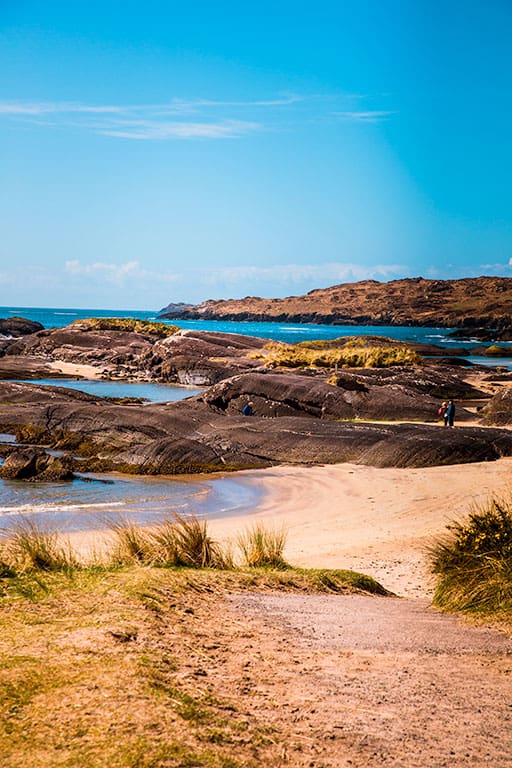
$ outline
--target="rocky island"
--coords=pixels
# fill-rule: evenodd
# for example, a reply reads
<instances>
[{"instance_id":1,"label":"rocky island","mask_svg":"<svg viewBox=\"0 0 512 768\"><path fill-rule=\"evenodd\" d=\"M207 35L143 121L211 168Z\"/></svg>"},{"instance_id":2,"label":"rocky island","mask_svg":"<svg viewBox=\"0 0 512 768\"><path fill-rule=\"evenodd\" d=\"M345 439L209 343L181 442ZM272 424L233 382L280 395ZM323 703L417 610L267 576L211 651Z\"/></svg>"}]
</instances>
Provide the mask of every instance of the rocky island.
<instances>
[{"instance_id":1,"label":"rocky island","mask_svg":"<svg viewBox=\"0 0 512 768\"><path fill-rule=\"evenodd\" d=\"M383 283L373 280L336 285L329 288L313 290L302 296L292 296L281 299L268 299L248 296L239 300L209 300L195 306L172 305L161 310L161 318L175 318L250 321L291 322L354 325L387 325L449 327L495 331L493 338L512 339L512 278L498 277L483 277L452 280L431 280L417 277L391 281Z\"/></svg>"}]
</instances>

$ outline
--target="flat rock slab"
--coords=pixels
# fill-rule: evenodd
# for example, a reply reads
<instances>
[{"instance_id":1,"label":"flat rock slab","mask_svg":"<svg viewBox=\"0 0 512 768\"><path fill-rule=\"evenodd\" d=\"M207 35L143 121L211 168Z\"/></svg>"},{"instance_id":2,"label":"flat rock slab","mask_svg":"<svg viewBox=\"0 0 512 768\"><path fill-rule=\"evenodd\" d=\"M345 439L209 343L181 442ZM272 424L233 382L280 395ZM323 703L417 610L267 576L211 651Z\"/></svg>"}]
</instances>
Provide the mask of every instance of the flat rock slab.
<instances>
[{"instance_id":1,"label":"flat rock slab","mask_svg":"<svg viewBox=\"0 0 512 768\"><path fill-rule=\"evenodd\" d=\"M389 765L404 768L451 766L493 766L499 768L512 766L512 639L491 628L474 627L453 616L437 613L423 600L376 598L357 595L295 595L285 594L231 596L230 609L259 630L261 652L268 640L286 649L276 668L276 677L267 685L281 690L280 706L296 713L297 728L305 740L308 734L317 741L319 766L358 767Z\"/></svg>"}]
</instances>

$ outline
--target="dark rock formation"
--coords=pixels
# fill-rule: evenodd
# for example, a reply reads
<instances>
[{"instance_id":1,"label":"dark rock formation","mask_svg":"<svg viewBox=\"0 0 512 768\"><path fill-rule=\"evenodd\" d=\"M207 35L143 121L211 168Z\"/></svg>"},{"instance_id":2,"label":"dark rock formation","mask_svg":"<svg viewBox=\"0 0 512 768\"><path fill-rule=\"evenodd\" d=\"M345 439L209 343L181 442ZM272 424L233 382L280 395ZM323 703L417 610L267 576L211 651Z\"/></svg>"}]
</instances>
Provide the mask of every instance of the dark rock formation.
<instances>
[{"instance_id":1,"label":"dark rock formation","mask_svg":"<svg viewBox=\"0 0 512 768\"><path fill-rule=\"evenodd\" d=\"M446 429L434 426L404 424L400 425L360 424L283 417L276 419L226 417L222 420L202 422L201 431L193 433L193 440L209 446L216 454L216 466L233 469L281 463L311 464L353 462L380 467L416 467L493 460L512 453L512 434L506 431L477 428ZM174 453L172 441L163 441L168 455L161 450L163 444L139 446L122 452L116 459L126 465L143 468L147 461L153 472L180 472L180 452ZM189 451L185 471L189 471L193 464L194 453Z\"/></svg>"},{"instance_id":2,"label":"dark rock formation","mask_svg":"<svg viewBox=\"0 0 512 768\"><path fill-rule=\"evenodd\" d=\"M415 325L474 328L494 328L499 331L512 328L512 278L489 277L469 278L458 280L427 280L420 277L382 283L372 280L342 284L325 289L314 290L303 296L294 296L283 299L267 299L255 297L246 297L240 300L207 301L181 313L179 317L220 320L326 323L352 325Z\"/></svg>"},{"instance_id":3,"label":"dark rock formation","mask_svg":"<svg viewBox=\"0 0 512 768\"><path fill-rule=\"evenodd\" d=\"M475 340L487 342L498 341L512 341L512 327L502 329L494 328L461 328L451 332L448 335L453 338L464 340L471 342Z\"/></svg>"},{"instance_id":4,"label":"dark rock formation","mask_svg":"<svg viewBox=\"0 0 512 768\"><path fill-rule=\"evenodd\" d=\"M45 328L40 323L16 316L14 316L6 319L0 318L0 335L8 337L18 337L32 334Z\"/></svg>"},{"instance_id":5,"label":"dark rock formation","mask_svg":"<svg viewBox=\"0 0 512 768\"><path fill-rule=\"evenodd\" d=\"M240 414L243 406L249 400L253 401L256 415L269 417L296 416L325 419L407 421L436 421L440 398L452 396L444 394L448 389L439 387L443 394L429 395L427 381L420 379L414 387L411 376L408 384L401 383L398 375L390 375L385 384L363 371L361 375L344 372L336 377L336 385L328 384L324 377L307 376L295 374L253 373L237 376L223 381L207 390L202 397L205 402L221 411ZM463 409L459 409L459 420L468 420L474 417Z\"/></svg>"},{"instance_id":6,"label":"dark rock formation","mask_svg":"<svg viewBox=\"0 0 512 768\"><path fill-rule=\"evenodd\" d=\"M21 338L13 342L4 350L7 355L22 355L37 356L48 359L56 359L80 363L100 364L105 363L114 364L128 362L150 350L157 337L128 331L90 329L73 324L64 328L58 328L39 332L30 336Z\"/></svg>"},{"instance_id":7,"label":"dark rock formation","mask_svg":"<svg viewBox=\"0 0 512 768\"><path fill-rule=\"evenodd\" d=\"M249 353L264 346L266 340L234 334L206 333L185 330L163 339L154 334L90 328L85 324L39 332L30 336L6 342L0 362L0 378L47 376L49 361L61 361L78 364L88 364L100 367L108 378L135 379L203 385L215 383L239 370L251 369L262 363L248 359Z\"/></svg>"},{"instance_id":8,"label":"dark rock formation","mask_svg":"<svg viewBox=\"0 0 512 768\"><path fill-rule=\"evenodd\" d=\"M179 317L183 312L192 308L193 306L192 304L181 302L176 303L171 303L159 311L158 317Z\"/></svg>"},{"instance_id":9,"label":"dark rock formation","mask_svg":"<svg viewBox=\"0 0 512 768\"><path fill-rule=\"evenodd\" d=\"M14 480L25 480L33 482L59 482L73 480L73 473L63 463L59 458L49 455L42 449L29 447L16 449L10 453L0 468L0 478Z\"/></svg>"},{"instance_id":10,"label":"dark rock formation","mask_svg":"<svg viewBox=\"0 0 512 768\"><path fill-rule=\"evenodd\" d=\"M354 397L368 410L376 407L370 401L388 388L363 384L367 389L340 389L313 377L246 374L214 387L201 396L176 403L124 406L97 399L76 400L65 389L55 392L52 400L41 400L35 386L0 382L0 431L16 431L40 441L42 433L48 444L66 446L89 458L82 466L97 470L113 469L151 474L164 473L186 473L268 466L277 463L319 464L351 461L378 466L420 466L488 460L512 454L512 431L459 426L453 430L422 424L355 423L332 420L339 413L354 413ZM255 410L272 402L267 395L272 395L283 415L278 418L244 417L235 412L233 402L242 392L259 387ZM314 397L323 398L327 391L334 396L323 415ZM417 408L431 408L428 396L414 398ZM27 387L24 399L11 388ZM398 400L404 406L404 393L399 389Z\"/></svg>"},{"instance_id":11,"label":"dark rock formation","mask_svg":"<svg viewBox=\"0 0 512 768\"><path fill-rule=\"evenodd\" d=\"M185 384L210 385L230 376L239 370L243 371L261 366L261 361L251 360L248 356L251 352L262 349L268 340L236 334L183 330L155 344L151 354L147 359L148 366L160 380Z\"/></svg>"}]
</instances>

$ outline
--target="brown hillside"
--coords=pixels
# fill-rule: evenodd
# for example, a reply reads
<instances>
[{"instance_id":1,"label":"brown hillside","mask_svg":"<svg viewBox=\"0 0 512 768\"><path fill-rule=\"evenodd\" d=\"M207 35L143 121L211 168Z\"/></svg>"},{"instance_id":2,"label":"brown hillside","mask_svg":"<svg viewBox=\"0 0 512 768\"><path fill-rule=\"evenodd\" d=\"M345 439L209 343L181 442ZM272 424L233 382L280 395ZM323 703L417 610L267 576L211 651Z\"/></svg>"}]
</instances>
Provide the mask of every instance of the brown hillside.
<instances>
[{"instance_id":1,"label":"brown hillside","mask_svg":"<svg viewBox=\"0 0 512 768\"><path fill-rule=\"evenodd\" d=\"M494 277L467 278L456 280L429 280L419 277L382 283L372 280L342 284L323 289L314 290L303 296L292 296L282 299L269 299L249 296L239 300L210 300L181 311L178 315L183 318L317 323L357 325L413 325L475 328L480 327L504 329L512 327L512 278ZM162 316L175 317L177 312L172 311Z\"/></svg>"}]
</instances>

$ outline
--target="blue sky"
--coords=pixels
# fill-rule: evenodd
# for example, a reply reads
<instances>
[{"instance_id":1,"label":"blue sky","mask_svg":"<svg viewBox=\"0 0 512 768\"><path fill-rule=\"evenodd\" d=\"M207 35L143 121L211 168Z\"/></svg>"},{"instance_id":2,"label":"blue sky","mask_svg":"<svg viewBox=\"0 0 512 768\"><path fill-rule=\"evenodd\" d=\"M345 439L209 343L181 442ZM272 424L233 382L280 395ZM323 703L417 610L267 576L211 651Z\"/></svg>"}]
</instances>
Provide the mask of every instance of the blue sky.
<instances>
[{"instance_id":1,"label":"blue sky","mask_svg":"<svg viewBox=\"0 0 512 768\"><path fill-rule=\"evenodd\" d=\"M172 301L196 302L209 298L291 295L346 281L417 276L449 278L485 274L512 275L512 154L509 142L512 135L512 6L509 1L340 0L336 2L276 2L86 0L0 0L0 220L0 305L157 309Z\"/></svg>"}]
</instances>

